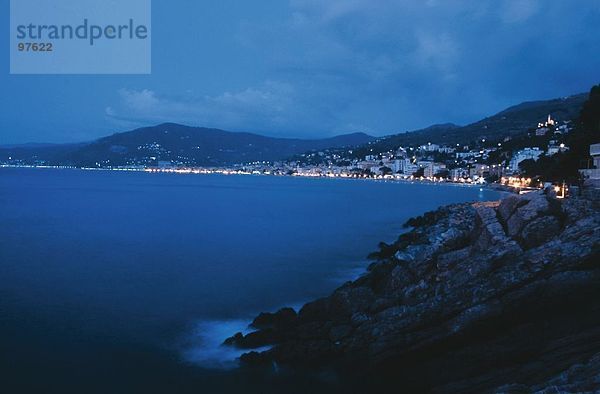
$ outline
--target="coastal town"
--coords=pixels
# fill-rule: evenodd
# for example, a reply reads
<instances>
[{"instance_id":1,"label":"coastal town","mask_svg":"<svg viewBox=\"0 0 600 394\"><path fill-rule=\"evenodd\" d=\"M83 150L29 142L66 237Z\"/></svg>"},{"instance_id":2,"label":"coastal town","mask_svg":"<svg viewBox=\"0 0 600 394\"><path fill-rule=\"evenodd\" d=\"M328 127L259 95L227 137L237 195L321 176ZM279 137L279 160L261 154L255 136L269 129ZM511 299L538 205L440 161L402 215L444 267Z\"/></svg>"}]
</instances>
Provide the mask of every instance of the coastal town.
<instances>
[{"instance_id":1,"label":"coastal town","mask_svg":"<svg viewBox=\"0 0 600 394\"><path fill-rule=\"evenodd\" d=\"M153 166L133 166L119 168L124 170L135 169L151 172L206 174L212 173L229 174L293 176L316 178L347 178L431 182L446 182L477 185L490 184L498 185L524 192L553 185L564 194L567 187L558 180L535 180L523 175L523 163L536 161L542 157L549 157L569 151L570 147L565 144L565 138L573 129L571 120L558 121L549 114L546 119L538 123L536 127L528 131L528 139L537 144L508 151L502 146L511 144L512 137L506 137L499 141L488 141L484 138L469 145L456 144L452 146L431 142L416 146L400 146L393 150L380 151L370 148L368 154L359 157L356 149L332 149L305 153L285 161L267 162L253 162L224 167L206 168L195 168L186 166L183 162L159 161ZM600 144L590 145L590 155L593 161L580 171L583 180L596 186L600 185ZM367 147L376 143L369 143Z\"/></svg>"},{"instance_id":2,"label":"coastal town","mask_svg":"<svg viewBox=\"0 0 600 394\"><path fill-rule=\"evenodd\" d=\"M76 166L88 170L143 171L153 173L249 175L263 175L320 178L340 178L465 184L470 185L488 185L523 192L553 186L564 195L570 186L576 187L580 185L567 185L564 179L544 179L527 174L527 168L541 159L554 157L569 152L568 137L574 127L571 119L560 120L550 114L542 120L517 134L492 138L481 137L468 143L445 144L434 141L416 145L390 146L389 137L383 137L356 147L332 148L306 152L280 161L259 161L217 166L197 166L192 158L181 155L173 156L171 151L157 142L150 142L137 146L136 151L140 153L124 165L115 165L108 159L96 162L93 166ZM590 184L597 188L600 183L600 144L593 144L588 148L591 160L581 157L580 173L581 183ZM0 161L0 167L72 167L67 165L49 165L43 161L31 163L10 158ZM117 145L110 150L121 149Z\"/></svg>"}]
</instances>

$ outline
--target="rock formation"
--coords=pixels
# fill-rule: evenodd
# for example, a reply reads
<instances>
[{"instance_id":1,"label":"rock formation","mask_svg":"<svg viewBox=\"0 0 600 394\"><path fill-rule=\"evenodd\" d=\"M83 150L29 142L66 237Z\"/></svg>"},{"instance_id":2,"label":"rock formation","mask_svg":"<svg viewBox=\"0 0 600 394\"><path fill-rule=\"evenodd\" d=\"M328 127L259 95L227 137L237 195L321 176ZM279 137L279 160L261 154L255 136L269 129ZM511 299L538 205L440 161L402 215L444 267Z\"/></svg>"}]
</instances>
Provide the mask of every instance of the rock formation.
<instances>
[{"instance_id":1,"label":"rock formation","mask_svg":"<svg viewBox=\"0 0 600 394\"><path fill-rule=\"evenodd\" d=\"M297 314L288 308L273 314L260 314L252 325L259 330L245 336L239 333L226 341L227 345L250 349L272 344L270 351L245 353L240 360L247 365L280 365L313 369L332 368L372 388L384 388L395 382L399 391L478 392L529 392L556 385L579 390L600 389L597 366L600 354L600 209L594 202L576 198L557 200L549 191L509 196L496 203L469 203L446 206L408 222L415 227L391 245L384 245L365 275L340 287L330 296L305 304Z\"/></svg>"}]
</instances>

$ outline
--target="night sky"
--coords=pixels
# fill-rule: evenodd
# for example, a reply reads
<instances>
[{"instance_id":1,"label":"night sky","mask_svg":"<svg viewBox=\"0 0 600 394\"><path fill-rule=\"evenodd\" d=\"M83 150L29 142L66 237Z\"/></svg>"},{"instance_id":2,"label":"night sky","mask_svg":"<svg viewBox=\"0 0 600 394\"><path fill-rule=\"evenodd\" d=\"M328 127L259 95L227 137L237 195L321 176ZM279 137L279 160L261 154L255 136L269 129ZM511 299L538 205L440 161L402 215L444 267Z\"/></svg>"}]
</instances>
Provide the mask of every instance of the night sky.
<instances>
[{"instance_id":1,"label":"night sky","mask_svg":"<svg viewBox=\"0 0 600 394\"><path fill-rule=\"evenodd\" d=\"M361 131L376 135L396 133L444 122L466 124L523 101L559 97L587 91L600 80L600 1L519 0L347 0L175 1L154 0L152 10L152 75L9 75L9 39L0 40L0 144L35 142L67 142L86 141L116 132L167 121L279 136L314 137ZM9 0L2 0L1 31L9 32Z\"/></svg>"}]
</instances>

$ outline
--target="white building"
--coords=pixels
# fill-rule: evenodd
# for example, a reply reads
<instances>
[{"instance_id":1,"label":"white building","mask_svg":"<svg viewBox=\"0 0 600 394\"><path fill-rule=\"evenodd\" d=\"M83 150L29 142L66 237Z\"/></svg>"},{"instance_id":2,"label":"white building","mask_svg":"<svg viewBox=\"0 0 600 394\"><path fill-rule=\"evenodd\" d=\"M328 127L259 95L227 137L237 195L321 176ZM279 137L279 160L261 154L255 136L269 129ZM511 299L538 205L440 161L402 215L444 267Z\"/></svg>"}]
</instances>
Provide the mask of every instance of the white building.
<instances>
[{"instance_id":1,"label":"white building","mask_svg":"<svg viewBox=\"0 0 600 394\"><path fill-rule=\"evenodd\" d=\"M564 152L570 149L564 145L566 144L560 143L562 144L550 144L548 147L546 154L549 156L551 156L560 152Z\"/></svg>"},{"instance_id":2,"label":"white building","mask_svg":"<svg viewBox=\"0 0 600 394\"><path fill-rule=\"evenodd\" d=\"M446 164L442 163L434 163L433 171L434 175L439 174L439 173L447 170L447 168Z\"/></svg>"},{"instance_id":3,"label":"white building","mask_svg":"<svg viewBox=\"0 0 600 394\"><path fill-rule=\"evenodd\" d=\"M453 153L457 150L453 147L443 146L438 149L439 152L448 154Z\"/></svg>"},{"instance_id":4,"label":"white building","mask_svg":"<svg viewBox=\"0 0 600 394\"><path fill-rule=\"evenodd\" d=\"M370 169L373 165L374 167L374 162L372 161L361 161L357 163L356 162L356 167L364 170L366 169Z\"/></svg>"},{"instance_id":5,"label":"white building","mask_svg":"<svg viewBox=\"0 0 600 394\"><path fill-rule=\"evenodd\" d=\"M456 155L457 159L465 159L472 158L479 154L479 152L472 151L468 151L466 152L457 152Z\"/></svg>"},{"instance_id":6,"label":"white building","mask_svg":"<svg viewBox=\"0 0 600 394\"><path fill-rule=\"evenodd\" d=\"M172 162L170 161L163 160L159 160L157 166L161 169L169 169L174 167Z\"/></svg>"},{"instance_id":7,"label":"white building","mask_svg":"<svg viewBox=\"0 0 600 394\"><path fill-rule=\"evenodd\" d=\"M382 166L377 165L369 168L369 169L372 173L377 175L381 173L381 170Z\"/></svg>"},{"instance_id":8,"label":"white building","mask_svg":"<svg viewBox=\"0 0 600 394\"><path fill-rule=\"evenodd\" d=\"M478 177L483 177L487 171L488 173L489 171L489 166L484 164L477 163L475 164L469 168L469 176L473 178L473 177L477 176Z\"/></svg>"},{"instance_id":9,"label":"white building","mask_svg":"<svg viewBox=\"0 0 600 394\"><path fill-rule=\"evenodd\" d=\"M415 164L409 159L399 160L399 164L400 168L399 171L404 174L407 175L411 175L418 171L419 167L419 166Z\"/></svg>"},{"instance_id":10,"label":"white building","mask_svg":"<svg viewBox=\"0 0 600 394\"><path fill-rule=\"evenodd\" d=\"M428 144L420 146L420 150L430 152L438 151L440 147L438 144L436 144L428 143Z\"/></svg>"},{"instance_id":11,"label":"white building","mask_svg":"<svg viewBox=\"0 0 600 394\"><path fill-rule=\"evenodd\" d=\"M403 147L399 147L396 151L396 156L399 158L405 158L407 156L407 152L406 151Z\"/></svg>"},{"instance_id":12,"label":"white building","mask_svg":"<svg viewBox=\"0 0 600 394\"><path fill-rule=\"evenodd\" d=\"M537 161L538 159L543 153L537 146L533 148L526 148L522 150L515 152L510 162L509 166L512 172L517 172L519 169L519 163L525 160L532 159Z\"/></svg>"},{"instance_id":13,"label":"white building","mask_svg":"<svg viewBox=\"0 0 600 394\"><path fill-rule=\"evenodd\" d=\"M598 187L600 186L600 143L590 145L590 156L592 156L593 162L593 166L596 168L581 169L580 172L584 178Z\"/></svg>"},{"instance_id":14,"label":"white building","mask_svg":"<svg viewBox=\"0 0 600 394\"><path fill-rule=\"evenodd\" d=\"M545 128L553 127L556 125L556 121L553 119L552 119L550 114L549 114L545 123L542 122L538 123L538 128L542 128L547 127Z\"/></svg>"},{"instance_id":15,"label":"white building","mask_svg":"<svg viewBox=\"0 0 600 394\"><path fill-rule=\"evenodd\" d=\"M594 166L598 169L600 169L600 143L596 144L590 145L590 154L592 157Z\"/></svg>"},{"instance_id":16,"label":"white building","mask_svg":"<svg viewBox=\"0 0 600 394\"><path fill-rule=\"evenodd\" d=\"M450 178L454 180L457 180L461 178L467 178L469 175L469 170L465 168L455 168L450 170Z\"/></svg>"},{"instance_id":17,"label":"white building","mask_svg":"<svg viewBox=\"0 0 600 394\"><path fill-rule=\"evenodd\" d=\"M432 177L433 177L434 173L434 162L430 161L419 161L418 164L419 168L423 168L424 172L423 176L427 178Z\"/></svg>"}]
</instances>

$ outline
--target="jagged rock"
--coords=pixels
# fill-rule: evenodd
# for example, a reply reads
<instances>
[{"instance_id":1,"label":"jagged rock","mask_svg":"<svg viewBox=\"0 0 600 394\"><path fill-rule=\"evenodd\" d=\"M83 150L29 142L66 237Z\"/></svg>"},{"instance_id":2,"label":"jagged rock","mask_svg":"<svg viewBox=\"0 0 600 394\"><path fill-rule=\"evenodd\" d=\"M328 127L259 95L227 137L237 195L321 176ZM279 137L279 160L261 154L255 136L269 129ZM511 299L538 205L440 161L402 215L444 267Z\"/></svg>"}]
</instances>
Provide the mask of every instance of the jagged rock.
<instances>
[{"instance_id":1,"label":"jagged rock","mask_svg":"<svg viewBox=\"0 0 600 394\"><path fill-rule=\"evenodd\" d=\"M396 252L395 257L397 260L411 262L415 260L415 256L412 252L414 251L412 250L405 250L407 249ZM419 249L415 248L414 248L415 253Z\"/></svg>"},{"instance_id":2,"label":"jagged rock","mask_svg":"<svg viewBox=\"0 0 600 394\"><path fill-rule=\"evenodd\" d=\"M454 267L458 262L462 261L468 257L472 248L470 246L465 248L445 253L437 256L437 261L436 266L439 271L447 271Z\"/></svg>"},{"instance_id":3,"label":"jagged rock","mask_svg":"<svg viewBox=\"0 0 600 394\"><path fill-rule=\"evenodd\" d=\"M243 342L244 336L241 332L237 332L232 336L226 339L225 340L223 344L225 345L234 346L238 346L238 342L239 343Z\"/></svg>"},{"instance_id":4,"label":"jagged rock","mask_svg":"<svg viewBox=\"0 0 600 394\"><path fill-rule=\"evenodd\" d=\"M407 286L411 281L413 276L410 272L405 265L399 264L392 270L389 276L388 285L390 292L394 292Z\"/></svg>"},{"instance_id":5,"label":"jagged rock","mask_svg":"<svg viewBox=\"0 0 600 394\"><path fill-rule=\"evenodd\" d=\"M529 386L522 384L511 384L505 385L493 391L497 394L507 394L528 393L545 394L568 393L598 393L600 390L600 354L596 354L589 361L576 364L565 371L552 378L543 384L534 386Z\"/></svg>"},{"instance_id":6,"label":"jagged rock","mask_svg":"<svg viewBox=\"0 0 600 394\"><path fill-rule=\"evenodd\" d=\"M353 314L351 318L351 323L356 326L366 322L369 321L369 317L367 314L358 312L354 314Z\"/></svg>"},{"instance_id":7,"label":"jagged rock","mask_svg":"<svg viewBox=\"0 0 600 394\"><path fill-rule=\"evenodd\" d=\"M242 357L243 363L257 365L272 362L316 368L336 368L361 381L372 375L377 382L389 380L408 392L440 391L445 392L487 392L499 387L506 392L534 387L541 391L551 386L539 385L600 351L600 211L594 203L572 199L561 202L543 193L535 192L520 196L511 195L498 204L458 204L441 208L434 214L425 216L411 232L404 234L391 247L396 248L395 258L391 254L370 266L367 274L339 288L330 296L306 304L294 318L290 312L280 313L285 324L275 323L278 313L261 315L254 322L263 329L245 336L237 333L228 343L243 347L273 345L273 349L260 353L250 353ZM558 384L566 390L588 386L570 386L567 377ZM586 382L597 382L592 374ZM373 391L367 385L360 391Z\"/></svg>"},{"instance_id":8,"label":"jagged rock","mask_svg":"<svg viewBox=\"0 0 600 394\"><path fill-rule=\"evenodd\" d=\"M522 199L524 205L520 207L511 215L506 224L508 235L512 237L517 237L523 228L531 221L538 216L549 211L550 206L546 195L540 192L534 192L523 195Z\"/></svg>"},{"instance_id":9,"label":"jagged rock","mask_svg":"<svg viewBox=\"0 0 600 394\"><path fill-rule=\"evenodd\" d=\"M270 328L251 332L245 335L239 332L224 341L224 345L234 346L241 349L254 349L278 342L281 338L282 331L276 330Z\"/></svg>"},{"instance_id":10,"label":"jagged rock","mask_svg":"<svg viewBox=\"0 0 600 394\"><path fill-rule=\"evenodd\" d=\"M562 202L562 209L565 216L566 224L572 224L582 219L592 216L597 213L600 208L600 203L588 200L582 199L567 199Z\"/></svg>"},{"instance_id":11,"label":"jagged rock","mask_svg":"<svg viewBox=\"0 0 600 394\"><path fill-rule=\"evenodd\" d=\"M263 352L252 351L243 354L240 358L241 361L249 365L257 365L255 366L264 365L271 365L273 362L272 358L267 353Z\"/></svg>"},{"instance_id":12,"label":"jagged rock","mask_svg":"<svg viewBox=\"0 0 600 394\"><path fill-rule=\"evenodd\" d=\"M509 384L498 388L495 390L495 394L532 394L532 391L528 386L519 384Z\"/></svg>"},{"instance_id":13,"label":"jagged rock","mask_svg":"<svg viewBox=\"0 0 600 394\"><path fill-rule=\"evenodd\" d=\"M600 353L594 356L587 362L574 365L567 370L543 384L533 387L533 391L541 393L572 392L584 393L587 392L596 392L600 391Z\"/></svg>"},{"instance_id":14,"label":"jagged rock","mask_svg":"<svg viewBox=\"0 0 600 394\"><path fill-rule=\"evenodd\" d=\"M258 329L277 328L284 328L289 326L293 324L297 317L297 313L291 308L283 308L275 313L271 313L265 312L259 314L254 320L251 324L251 326Z\"/></svg>"},{"instance_id":15,"label":"jagged rock","mask_svg":"<svg viewBox=\"0 0 600 394\"><path fill-rule=\"evenodd\" d=\"M510 195L503 199L499 205L498 209L498 213L502 221L506 223L508 220L517 209L519 204L522 200L518 196L514 195Z\"/></svg>"},{"instance_id":16,"label":"jagged rock","mask_svg":"<svg viewBox=\"0 0 600 394\"><path fill-rule=\"evenodd\" d=\"M331 328L329 332L329 337L331 341L336 342L348 336L352 331L352 327L349 325L339 325L341 326L336 326Z\"/></svg>"},{"instance_id":17,"label":"jagged rock","mask_svg":"<svg viewBox=\"0 0 600 394\"><path fill-rule=\"evenodd\" d=\"M561 228L561 224L557 218L553 216L545 216L535 219L528 224L527 224L522 231L521 236L525 248L532 248L541 245L559 233Z\"/></svg>"},{"instance_id":18,"label":"jagged rock","mask_svg":"<svg viewBox=\"0 0 600 394\"><path fill-rule=\"evenodd\" d=\"M476 238L472 247L474 252L478 252L485 251L500 243L508 241L503 228L497 218L496 210L486 205L478 205L476 208Z\"/></svg>"},{"instance_id":19,"label":"jagged rock","mask_svg":"<svg viewBox=\"0 0 600 394\"><path fill-rule=\"evenodd\" d=\"M354 313L366 311L374 299L374 293L370 288L361 286L362 287L347 287L336 290L330 299L331 302L329 306L331 316L332 315L350 318Z\"/></svg>"}]
</instances>

